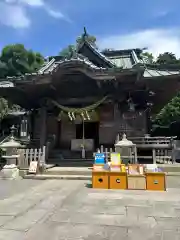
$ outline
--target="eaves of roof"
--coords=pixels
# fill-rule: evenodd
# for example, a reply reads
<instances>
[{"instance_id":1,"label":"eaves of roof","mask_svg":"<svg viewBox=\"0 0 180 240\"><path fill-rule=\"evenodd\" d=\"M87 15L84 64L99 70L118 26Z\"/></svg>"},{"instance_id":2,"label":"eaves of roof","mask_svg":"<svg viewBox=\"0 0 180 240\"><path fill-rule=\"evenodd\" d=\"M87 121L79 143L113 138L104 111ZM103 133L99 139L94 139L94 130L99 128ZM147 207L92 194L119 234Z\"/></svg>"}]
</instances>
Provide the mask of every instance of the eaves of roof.
<instances>
[{"instance_id":1,"label":"eaves of roof","mask_svg":"<svg viewBox=\"0 0 180 240\"><path fill-rule=\"evenodd\" d=\"M52 74L57 71L61 68L64 69L74 67L74 66L79 67L84 67L93 74L98 76L96 77L105 76L106 78L114 76L116 76L116 74L123 74L134 73L138 71L139 70L131 68L129 69L124 69L119 67L109 68L98 67L91 62L86 58L78 57L78 56L70 59L66 59L62 61L55 61L55 59L53 59L45 65L35 73L31 73L31 74L28 73L22 76L15 77L8 77L7 76L6 81L17 82L21 83L22 81L28 83L33 81L35 83L37 78L50 75L54 75Z\"/></svg>"},{"instance_id":2,"label":"eaves of roof","mask_svg":"<svg viewBox=\"0 0 180 240\"><path fill-rule=\"evenodd\" d=\"M109 57L116 67L122 67L124 69L128 69L133 68L133 66L140 63L140 61L135 51L133 50L130 50L122 52L121 55L117 56L119 55L115 56ZM123 53L123 56L122 54Z\"/></svg>"},{"instance_id":3,"label":"eaves of roof","mask_svg":"<svg viewBox=\"0 0 180 240\"><path fill-rule=\"evenodd\" d=\"M40 68L37 72L31 73L26 73L25 75L17 76L9 76L5 79L8 81L10 80L11 81L26 80L27 82L30 78L34 77L34 78L47 75L51 75L61 66L70 65L68 66L73 65L79 63L79 64L83 64L87 67L88 67L93 70L97 70L102 71L107 69L103 68L100 68L93 64L87 59L76 58L66 59L62 61L56 61L53 57L53 59L44 65L43 65L41 69Z\"/></svg>"},{"instance_id":4,"label":"eaves of roof","mask_svg":"<svg viewBox=\"0 0 180 240\"><path fill-rule=\"evenodd\" d=\"M85 45L87 46L92 50L94 54L98 56L98 57L104 61L112 67L116 66L115 65L113 62L114 61L112 61L101 52L97 49L91 44L85 40L82 44L77 47L77 52L79 52L81 48Z\"/></svg>"},{"instance_id":5,"label":"eaves of roof","mask_svg":"<svg viewBox=\"0 0 180 240\"><path fill-rule=\"evenodd\" d=\"M175 71L164 70L154 69L146 68L144 72L144 75L142 75L146 78L161 77L169 76L180 75L180 71L174 70Z\"/></svg>"}]
</instances>

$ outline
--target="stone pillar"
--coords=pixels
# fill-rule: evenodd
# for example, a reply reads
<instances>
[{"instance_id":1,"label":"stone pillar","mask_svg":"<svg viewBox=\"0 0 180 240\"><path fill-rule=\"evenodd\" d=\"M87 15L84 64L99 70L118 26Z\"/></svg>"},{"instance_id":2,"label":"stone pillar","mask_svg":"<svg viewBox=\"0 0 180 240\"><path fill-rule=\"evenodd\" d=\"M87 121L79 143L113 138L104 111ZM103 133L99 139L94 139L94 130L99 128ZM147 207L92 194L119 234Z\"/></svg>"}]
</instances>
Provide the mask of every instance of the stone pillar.
<instances>
[{"instance_id":1,"label":"stone pillar","mask_svg":"<svg viewBox=\"0 0 180 240\"><path fill-rule=\"evenodd\" d=\"M42 106L39 112L41 120L41 122L40 120L41 124L40 139L40 147L43 147L45 145L46 141L47 129L46 130L47 125L46 127L47 121L47 110L45 106Z\"/></svg>"}]
</instances>

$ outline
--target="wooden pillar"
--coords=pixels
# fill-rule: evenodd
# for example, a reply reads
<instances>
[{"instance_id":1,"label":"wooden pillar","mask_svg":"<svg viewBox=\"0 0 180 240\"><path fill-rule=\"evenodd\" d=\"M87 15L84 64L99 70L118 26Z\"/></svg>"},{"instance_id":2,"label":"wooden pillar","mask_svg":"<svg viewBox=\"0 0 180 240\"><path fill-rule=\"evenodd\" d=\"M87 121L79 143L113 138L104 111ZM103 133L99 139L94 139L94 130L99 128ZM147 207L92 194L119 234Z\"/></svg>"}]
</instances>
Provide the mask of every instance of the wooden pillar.
<instances>
[{"instance_id":1,"label":"wooden pillar","mask_svg":"<svg viewBox=\"0 0 180 240\"><path fill-rule=\"evenodd\" d=\"M35 113L34 109L31 113L29 121L30 121L30 135L31 139L34 139L34 135L35 123Z\"/></svg>"},{"instance_id":2,"label":"wooden pillar","mask_svg":"<svg viewBox=\"0 0 180 240\"><path fill-rule=\"evenodd\" d=\"M24 116L21 121L20 128L20 137L23 138L27 138L28 136L28 126L29 122L27 116Z\"/></svg>"},{"instance_id":3,"label":"wooden pillar","mask_svg":"<svg viewBox=\"0 0 180 240\"><path fill-rule=\"evenodd\" d=\"M156 151L153 147L152 152L153 164L156 164Z\"/></svg>"},{"instance_id":4,"label":"wooden pillar","mask_svg":"<svg viewBox=\"0 0 180 240\"><path fill-rule=\"evenodd\" d=\"M40 113L41 122L40 120L41 124L40 139L40 147L42 147L46 144L46 140L47 128L46 130L47 126L47 110L45 106L43 106L40 108L39 115Z\"/></svg>"},{"instance_id":5,"label":"wooden pillar","mask_svg":"<svg viewBox=\"0 0 180 240\"><path fill-rule=\"evenodd\" d=\"M172 150L172 164L176 163L176 140L172 139L171 138Z\"/></svg>"}]
</instances>

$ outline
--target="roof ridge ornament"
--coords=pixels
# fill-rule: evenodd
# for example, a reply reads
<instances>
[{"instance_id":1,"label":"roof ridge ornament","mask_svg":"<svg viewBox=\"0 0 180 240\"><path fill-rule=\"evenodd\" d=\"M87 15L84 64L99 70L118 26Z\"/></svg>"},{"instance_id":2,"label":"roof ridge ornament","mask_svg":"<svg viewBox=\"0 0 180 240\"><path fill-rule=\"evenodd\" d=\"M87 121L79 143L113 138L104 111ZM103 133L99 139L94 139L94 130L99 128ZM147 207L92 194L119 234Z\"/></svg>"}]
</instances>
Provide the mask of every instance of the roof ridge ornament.
<instances>
[{"instance_id":1,"label":"roof ridge ornament","mask_svg":"<svg viewBox=\"0 0 180 240\"><path fill-rule=\"evenodd\" d=\"M87 27L82 28L84 29L84 34L83 32L82 37L83 41L86 41L87 36L88 38L88 34L86 28Z\"/></svg>"}]
</instances>

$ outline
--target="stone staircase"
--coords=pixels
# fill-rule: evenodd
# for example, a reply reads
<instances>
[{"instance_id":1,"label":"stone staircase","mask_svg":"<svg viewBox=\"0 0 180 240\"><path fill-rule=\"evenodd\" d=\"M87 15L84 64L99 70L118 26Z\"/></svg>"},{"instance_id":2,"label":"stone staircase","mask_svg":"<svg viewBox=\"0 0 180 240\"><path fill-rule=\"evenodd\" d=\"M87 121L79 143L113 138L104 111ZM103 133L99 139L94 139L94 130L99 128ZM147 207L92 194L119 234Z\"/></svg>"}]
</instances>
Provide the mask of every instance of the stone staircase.
<instances>
[{"instance_id":1,"label":"stone staircase","mask_svg":"<svg viewBox=\"0 0 180 240\"><path fill-rule=\"evenodd\" d=\"M29 174L24 176L25 179L35 179L44 180L53 179L78 180L90 180L91 182L92 174L92 168L90 167L54 167L47 169L47 171L45 173L41 174L35 174L37 175Z\"/></svg>"},{"instance_id":2,"label":"stone staircase","mask_svg":"<svg viewBox=\"0 0 180 240\"><path fill-rule=\"evenodd\" d=\"M64 167L92 167L93 161L94 163L93 152L86 152L86 158L84 159L82 159L81 152L74 152L67 150L60 150L56 149L58 150L53 150L50 155L47 161L48 164L53 164L57 166Z\"/></svg>"},{"instance_id":3,"label":"stone staircase","mask_svg":"<svg viewBox=\"0 0 180 240\"><path fill-rule=\"evenodd\" d=\"M60 179L69 180L88 180L90 184L91 183L92 177L92 167L68 167L64 167L60 166L62 167L54 167L47 169L47 171L45 173L41 174L33 175L35 174L29 174L24 176L25 179L31 179L44 180L57 179L62 180ZM161 164L160 166L167 175L167 176L176 177L180 177L180 164L170 166L168 165L163 165Z\"/></svg>"}]
</instances>

